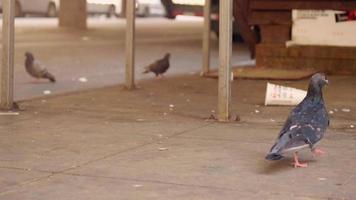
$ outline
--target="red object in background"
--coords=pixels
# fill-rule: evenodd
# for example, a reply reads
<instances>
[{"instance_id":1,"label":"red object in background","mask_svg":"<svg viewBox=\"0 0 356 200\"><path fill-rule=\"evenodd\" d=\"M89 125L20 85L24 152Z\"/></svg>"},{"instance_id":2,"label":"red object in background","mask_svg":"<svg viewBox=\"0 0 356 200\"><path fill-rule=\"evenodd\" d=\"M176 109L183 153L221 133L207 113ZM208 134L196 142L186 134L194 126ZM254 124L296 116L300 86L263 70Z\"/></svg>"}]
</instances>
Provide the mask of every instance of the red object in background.
<instances>
[{"instance_id":1,"label":"red object in background","mask_svg":"<svg viewBox=\"0 0 356 200\"><path fill-rule=\"evenodd\" d=\"M356 10L352 10L350 11L346 11L342 13L335 14L335 18L336 22L343 22L352 21L356 21Z\"/></svg>"},{"instance_id":2,"label":"red object in background","mask_svg":"<svg viewBox=\"0 0 356 200\"><path fill-rule=\"evenodd\" d=\"M356 20L356 10L352 10L354 11L348 11L348 21Z\"/></svg>"}]
</instances>

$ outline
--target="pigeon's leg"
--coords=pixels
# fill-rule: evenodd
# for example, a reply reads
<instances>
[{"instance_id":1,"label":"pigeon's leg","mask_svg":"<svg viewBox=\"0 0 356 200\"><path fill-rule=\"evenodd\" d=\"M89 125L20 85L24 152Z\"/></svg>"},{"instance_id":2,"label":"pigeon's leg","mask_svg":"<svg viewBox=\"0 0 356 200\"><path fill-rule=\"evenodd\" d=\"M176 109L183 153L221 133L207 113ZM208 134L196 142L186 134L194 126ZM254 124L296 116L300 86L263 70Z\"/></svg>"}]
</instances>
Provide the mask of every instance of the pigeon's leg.
<instances>
[{"instance_id":1,"label":"pigeon's leg","mask_svg":"<svg viewBox=\"0 0 356 200\"><path fill-rule=\"evenodd\" d=\"M318 156L320 156L326 153L320 149L316 148L312 150L313 155Z\"/></svg>"},{"instance_id":2,"label":"pigeon's leg","mask_svg":"<svg viewBox=\"0 0 356 200\"><path fill-rule=\"evenodd\" d=\"M163 75L159 74L155 77L158 79L162 79L163 77Z\"/></svg>"},{"instance_id":3,"label":"pigeon's leg","mask_svg":"<svg viewBox=\"0 0 356 200\"><path fill-rule=\"evenodd\" d=\"M304 168L308 166L308 164L306 163L300 163L298 159L298 153L296 152L294 152L294 163L293 163L295 168L301 167Z\"/></svg>"}]
</instances>

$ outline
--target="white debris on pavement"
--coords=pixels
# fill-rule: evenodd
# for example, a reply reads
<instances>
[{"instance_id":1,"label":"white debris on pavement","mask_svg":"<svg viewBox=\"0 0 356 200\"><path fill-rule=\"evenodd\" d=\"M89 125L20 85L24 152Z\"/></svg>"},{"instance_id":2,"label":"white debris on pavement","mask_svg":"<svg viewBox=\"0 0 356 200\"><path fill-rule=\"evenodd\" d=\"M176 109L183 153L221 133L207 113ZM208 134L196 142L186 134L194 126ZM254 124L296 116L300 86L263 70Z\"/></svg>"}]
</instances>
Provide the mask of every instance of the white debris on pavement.
<instances>
[{"instance_id":1,"label":"white debris on pavement","mask_svg":"<svg viewBox=\"0 0 356 200\"><path fill-rule=\"evenodd\" d=\"M350 125L350 128L355 128L355 125Z\"/></svg>"},{"instance_id":2,"label":"white debris on pavement","mask_svg":"<svg viewBox=\"0 0 356 200\"><path fill-rule=\"evenodd\" d=\"M17 112L0 112L0 115L5 116L15 116L20 114Z\"/></svg>"},{"instance_id":3,"label":"white debris on pavement","mask_svg":"<svg viewBox=\"0 0 356 200\"><path fill-rule=\"evenodd\" d=\"M258 110L253 111L256 113L260 113L260 111Z\"/></svg>"},{"instance_id":4,"label":"white debris on pavement","mask_svg":"<svg viewBox=\"0 0 356 200\"><path fill-rule=\"evenodd\" d=\"M83 36L82 39L83 41L87 41L91 39L87 36Z\"/></svg>"},{"instance_id":5,"label":"white debris on pavement","mask_svg":"<svg viewBox=\"0 0 356 200\"><path fill-rule=\"evenodd\" d=\"M51 94L51 91L49 90L44 90L43 93L44 94L46 95Z\"/></svg>"},{"instance_id":6,"label":"white debris on pavement","mask_svg":"<svg viewBox=\"0 0 356 200\"><path fill-rule=\"evenodd\" d=\"M80 82L84 82L82 83L88 82L88 79L85 77L81 77L77 80Z\"/></svg>"},{"instance_id":7,"label":"white debris on pavement","mask_svg":"<svg viewBox=\"0 0 356 200\"><path fill-rule=\"evenodd\" d=\"M140 122L142 122L146 120L144 119L138 119L135 121Z\"/></svg>"},{"instance_id":8,"label":"white debris on pavement","mask_svg":"<svg viewBox=\"0 0 356 200\"><path fill-rule=\"evenodd\" d=\"M344 109L343 107L342 112L351 112L351 109L345 108Z\"/></svg>"},{"instance_id":9,"label":"white debris on pavement","mask_svg":"<svg viewBox=\"0 0 356 200\"><path fill-rule=\"evenodd\" d=\"M324 178L320 177L321 178L317 178L321 181L324 181L328 179Z\"/></svg>"},{"instance_id":10,"label":"white debris on pavement","mask_svg":"<svg viewBox=\"0 0 356 200\"><path fill-rule=\"evenodd\" d=\"M144 185L136 184L132 186L135 188L138 188L143 186Z\"/></svg>"},{"instance_id":11,"label":"white debris on pavement","mask_svg":"<svg viewBox=\"0 0 356 200\"><path fill-rule=\"evenodd\" d=\"M157 149L160 151L165 151L169 149L167 148L162 147Z\"/></svg>"},{"instance_id":12,"label":"white debris on pavement","mask_svg":"<svg viewBox=\"0 0 356 200\"><path fill-rule=\"evenodd\" d=\"M334 114L334 111L330 110L329 113L330 114Z\"/></svg>"},{"instance_id":13,"label":"white debris on pavement","mask_svg":"<svg viewBox=\"0 0 356 200\"><path fill-rule=\"evenodd\" d=\"M172 104L169 105L170 108L174 108L175 106Z\"/></svg>"}]
</instances>

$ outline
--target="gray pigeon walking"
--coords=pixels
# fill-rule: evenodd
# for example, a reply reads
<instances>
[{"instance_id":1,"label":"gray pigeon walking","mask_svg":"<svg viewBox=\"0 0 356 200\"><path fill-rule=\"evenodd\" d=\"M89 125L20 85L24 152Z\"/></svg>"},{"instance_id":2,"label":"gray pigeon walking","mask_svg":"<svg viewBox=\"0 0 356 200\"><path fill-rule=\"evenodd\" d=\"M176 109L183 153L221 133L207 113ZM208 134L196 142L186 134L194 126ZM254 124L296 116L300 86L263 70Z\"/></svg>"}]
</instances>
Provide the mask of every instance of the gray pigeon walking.
<instances>
[{"instance_id":1,"label":"gray pigeon walking","mask_svg":"<svg viewBox=\"0 0 356 200\"><path fill-rule=\"evenodd\" d=\"M56 82L56 80L54 76L48 72L46 68L42 67L35 59L32 53L28 52L26 52L25 55L26 58L25 63L25 68L28 73L29 74L33 77L37 79L41 79L41 78L45 79L49 79L52 82Z\"/></svg>"},{"instance_id":2,"label":"gray pigeon walking","mask_svg":"<svg viewBox=\"0 0 356 200\"><path fill-rule=\"evenodd\" d=\"M147 73L152 72L157 76L155 77L160 77L169 69L170 65L169 58L170 60L170 53L167 53L163 58L158 60L151 64L146 67L145 66L145 71L142 73Z\"/></svg>"},{"instance_id":3,"label":"gray pigeon walking","mask_svg":"<svg viewBox=\"0 0 356 200\"><path fill-rule=\"evenodd\" d=\"M310 148L315 155L323 154L324 152L316 148L317 143L322 139L329 124L328 114L324 104L322 89L328 82L323 74L318 73L313 75L310 81L307 95L301 103L292 110L282 129L276 142L272 147L269 153L265 158L269 160L279 160L283 158L283 153L288 152L294 152L294 167L307 167L307 163L300 163L298 159L298 151L305 148Z\"/></svg>"}]
</instances>

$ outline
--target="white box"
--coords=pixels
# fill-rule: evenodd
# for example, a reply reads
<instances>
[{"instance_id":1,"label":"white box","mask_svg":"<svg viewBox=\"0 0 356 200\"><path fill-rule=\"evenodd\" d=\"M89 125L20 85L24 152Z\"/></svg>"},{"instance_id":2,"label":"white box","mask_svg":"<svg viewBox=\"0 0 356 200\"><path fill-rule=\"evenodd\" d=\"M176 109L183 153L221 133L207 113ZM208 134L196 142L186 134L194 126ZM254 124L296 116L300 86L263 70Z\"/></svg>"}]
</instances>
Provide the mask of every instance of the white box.
<instances>
[{"instance_id":1,"label":"white box","mask_svg":"<svg viewBox=\"0 0 356 200\"><path fill-rule=\"evenodd\" d=\"M292 40L287 42L287 46L294 45L312 45L345 46L356 47L356 28L355 11L351 11L347 12L343 11L327 10L293 10L292 13L293 26L292 27Z\"/></svg>"}]
</instances>

